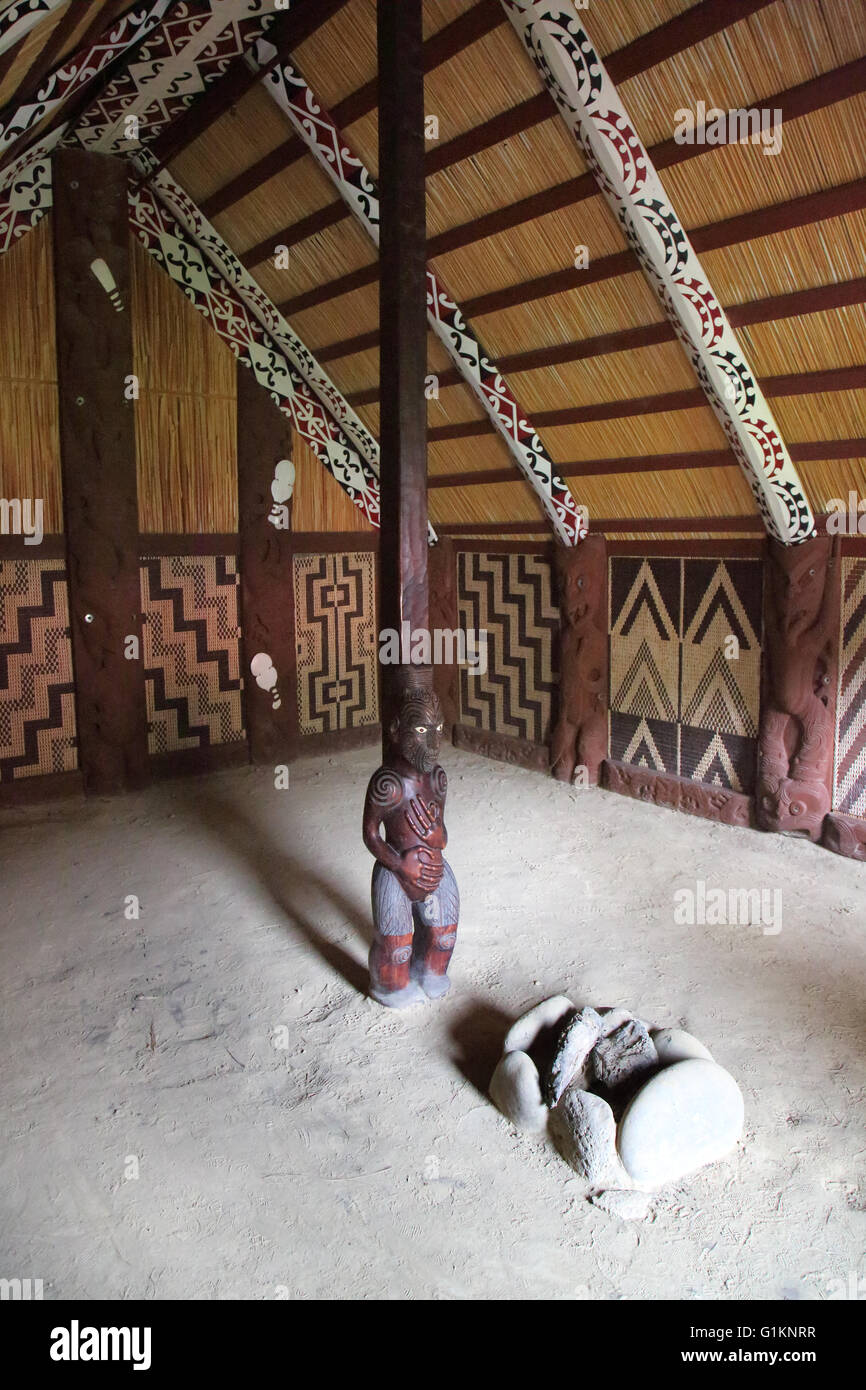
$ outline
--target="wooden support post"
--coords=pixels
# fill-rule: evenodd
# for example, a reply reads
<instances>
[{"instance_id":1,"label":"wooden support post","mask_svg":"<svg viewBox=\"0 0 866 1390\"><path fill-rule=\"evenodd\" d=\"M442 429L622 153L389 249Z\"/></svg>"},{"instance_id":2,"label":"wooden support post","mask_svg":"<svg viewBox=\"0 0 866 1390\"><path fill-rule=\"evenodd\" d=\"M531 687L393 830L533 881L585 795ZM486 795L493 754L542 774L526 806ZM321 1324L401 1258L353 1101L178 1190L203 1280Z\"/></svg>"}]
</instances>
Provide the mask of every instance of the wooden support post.
<instances>
[{"instance_id":1,"label":"wooden support post","mask_svg":"<svg viewBox=\"0 0 866 1390\"><path fill-rule=\"evenodd\" d=\"M241 621L246 721L252 762L277 763L294 755L297 734L291 540L291 495L286 495L293 481L291 424L264 391L247 367L237 364L237 436Z\"/></svg>"},{"instance_id":2,"label":"wooden support post","mask_svg":"<svg viewBox=\"0 0 866 1390\"><path fill-rule=\"evenodd\" d=\"M825 816L832 806L832 790L841 592L838 538L819 536L791 548L770 540L765 572L765 624L764 667L755 814L761 829L820 840Z\"/></svg>"},{"instance_id":3,"label":"wooden support post","mask_svg":"<svg viewBox=\"0 0 866 1390\"><path fill-rule=\"evenodd\" d=\"M378 0L379 94L379 168L381 184L380 371L381 385L380 470L381 487L380 620L383 629L414 632L429 629L428 580L426 404L424 388L426 369L426 229L422 14L422 0ZM383 737L387 752L388 730L399 694L407 685L432 687L432 671L420 665L383 667L382 702Z\"/></svg>"},{"instance_id":4,"label":"wooden support post","mask_svg":"<svg viewBox=\"0 0 866 1390\"><path fill-rule=\"evenodd\" d=\"M607 621L608 573L607 548L604 536L592 535L576 548L557 546L555 556L561 618L559 711L551 742L551 772L558 780L570 782L578 775L588 785L598 784L602 761L607 755L609 686L608 677L608 626Z\"/></svg>"},{"instance_id":5,"label":"wooden support post","mask_svg":"<svg viewBox=\"0 0 866 1390\"><path fill-rule=\"evenodd\" d=\"M87 793L104 794L140 787L149 780L139 567L136 457L134 408L126 393L133 370L126 164L121 159L69 149L54 154L54 246L60 442L80 765Z\"/></svg>"}]
</instances>

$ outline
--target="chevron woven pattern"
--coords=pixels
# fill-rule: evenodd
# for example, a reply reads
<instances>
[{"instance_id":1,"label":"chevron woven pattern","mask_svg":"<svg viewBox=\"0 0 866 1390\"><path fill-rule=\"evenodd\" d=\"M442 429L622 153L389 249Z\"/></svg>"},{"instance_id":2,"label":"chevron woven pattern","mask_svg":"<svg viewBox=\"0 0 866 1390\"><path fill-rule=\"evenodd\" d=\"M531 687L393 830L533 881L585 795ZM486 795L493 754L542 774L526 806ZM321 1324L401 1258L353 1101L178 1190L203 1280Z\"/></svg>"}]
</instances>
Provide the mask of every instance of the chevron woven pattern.
<instances>
[{"instance_id":1,"label":"chevron woven pattern","mask_svg":"<svg viewBox=\"0 0 866 1390\"><path fill-rule=\"evenodd\" d=\"M762 577L760 561L742 560L647 559L614 556L610 565L611 661L610 757L747 793L753 788L759 713L762 624Z\"/></svg>"},{"instance_id":2,"label":"chevron woven pattern","mask_svg":"<svg viewBox=\"0 0 866 1390\"><path fill-rule=\"evenodd\" d=\"M461 628L487 632L487 672L479 675L464 666L460 670L460 703L462 723L489 732L545 743L549 737L555 687L555 657L559 627L558 610L554 601L551 566L544 558L525 554L501 554L489 552L460 552L458 556L458 613Z\"/></svg>"},{"instance_id":3,"label":"chevron woven pattern","mask_svg":"<svg viewBox=\"0 0 866 1390\"><path fill-rule=\"evenodd\" d=\"M233 557L214 556L194 557L171 556L145 559L141 567L145 673L149 748L151 755L241 741L245 738L240 667L236 564Z\"/></svg>"},{"instance_id":4,"label":"chevron woven pattern","mask_svg":"<svg viewBox=\"0 0 866 1390\"><path fill-rule=\"evenodd\" d=\"M74 770L78 766L72 659L65 566L62 561L14 560L0 562L0 781L5 782L33 776Z\"/></svg>"}]
</instances>

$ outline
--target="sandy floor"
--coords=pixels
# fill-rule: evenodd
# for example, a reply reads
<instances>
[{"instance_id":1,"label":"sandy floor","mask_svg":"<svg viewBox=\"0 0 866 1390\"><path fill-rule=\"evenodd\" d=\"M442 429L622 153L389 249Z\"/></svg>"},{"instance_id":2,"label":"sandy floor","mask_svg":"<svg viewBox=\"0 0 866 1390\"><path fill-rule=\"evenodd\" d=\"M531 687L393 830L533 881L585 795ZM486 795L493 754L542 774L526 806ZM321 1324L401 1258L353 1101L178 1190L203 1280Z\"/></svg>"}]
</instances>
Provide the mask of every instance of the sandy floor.
<instances>
[{"instance_id":1,"label":"sandy floor","mask_svg":"<svg viewBox=\"0 0 866 1390\"><path fill-rule=\"evenodd\" d=\"M3 1028L0 1276L44 1279L46 1297L263 1298L331 1296L405 1298L828 1298L853 1271L866 1275L866 1190L862 1100L866 1043L863 910L866 868L804 844L709 824L606 793L572 790L531 774L449 749L451 861L463 894L463 920L449 998L397 1016L365 999L370 863L358 834L363 791L374 762L374 749L293 764L291 789L275 791L272 775L256 768L163 785L129 800L3 813L1 819ZM546 1139L518 1135L484 1098L507 1024L527 1005L561 990L577 1003L626 1004L651 1023L679 1023L699 1035L746 1093L747 1137L734 1157L657 1196L647 1221L624 1224L587 1204L582 1185ZM710 886L783 888L783 928L675 926L673 890L701 878ZM127 894L140 898L139 920L124 918Z\"/></svg>"}]
</instances>

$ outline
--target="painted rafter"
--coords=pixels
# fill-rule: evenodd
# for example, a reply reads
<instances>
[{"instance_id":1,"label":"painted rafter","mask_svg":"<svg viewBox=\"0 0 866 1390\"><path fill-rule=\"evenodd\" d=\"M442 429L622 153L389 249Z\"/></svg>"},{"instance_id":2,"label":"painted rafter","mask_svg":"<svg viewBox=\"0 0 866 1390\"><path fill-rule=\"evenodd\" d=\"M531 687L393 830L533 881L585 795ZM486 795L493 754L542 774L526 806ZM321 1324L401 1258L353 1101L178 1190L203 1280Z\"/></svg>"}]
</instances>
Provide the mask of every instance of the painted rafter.
<instances>
[{"instance_id":1,"label":"painted rafter","mask_svg":"<svg viewBox=\"0 0 866 1390\"><path fill-rule=\"evenodd\" d=\"M58 65L40 84L34 100L29 98L0 118L0 153L6 150L54 112L75 93L96 77L111 63L152 31L161 21L172 0L151 0L151 4L142 4L121 17L94 41Z\"/></svg>"},{"instance_id":2,"label":"painted rafter","mask_svg":"<svg viewBox=\"0 0 866 1390\"><path fill-rule=\"evenodd\" d=\"M379 523L379 483L370 465L359 456L349 440L281 350L226 279L213 266L168 209L148 186L141 185L130 191L130 224L135 236L212 325L240 362L247 366L365 516L376 527Z\"/></svg>"},{"instance_id":3,"label":"painted rafter","mask_svg":"<svg viewBox=\"0 0 866 1390\"><path fill-rule=\"evenodd\" d=\"M4 53L19 43L30 31L63 5L66 0L12 0L0 12L0 54Z\"/></svg>"},{"instance_id":4,"label":"painted rafter","mask_svg":"<svg viewBox=\"0 0 866 1390\"><path fill-rule=\"evenodd\" d=\"M771 412L724 311L672 206L647 152L638 137L619 96L570 0L559 0L555 8L546 0L502 0L503 6L582 151L695 370L704 393L721 424L753 492L769 532L785 544L801 543L814 533L815 524L804 489Z\"/></svg>"},{"instance_id":5,"label":"painted rafter","mask_svg":"<svg viewBox=\"0 0 866 1390\"><path fill-rule=\"evenodd\" d=\"M462 313L429 265L427 271L428 321L509 448L519 468L534 489L558 536L567 544L575 544L587 534L586 519L564 482L559 478L546 448L500 373L466 323ZM377 247L379 232L379 198L373 179L297 69L290 63L280 63L263 78L264 87L287 116ZM253 46L250 61L265 69L273 59L273 48L264 40Z\"/></svg>"}]
</instances>

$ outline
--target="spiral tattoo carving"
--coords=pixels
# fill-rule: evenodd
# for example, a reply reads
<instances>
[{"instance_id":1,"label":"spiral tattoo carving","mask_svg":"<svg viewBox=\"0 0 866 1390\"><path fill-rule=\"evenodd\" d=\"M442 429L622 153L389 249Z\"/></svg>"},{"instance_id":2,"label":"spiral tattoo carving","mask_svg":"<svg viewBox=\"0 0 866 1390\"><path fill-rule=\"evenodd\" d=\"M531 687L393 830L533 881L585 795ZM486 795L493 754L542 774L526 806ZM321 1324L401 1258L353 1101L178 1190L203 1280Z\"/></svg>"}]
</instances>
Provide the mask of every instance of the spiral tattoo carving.
<instances>
[{"instance_id":1,"label":"spiral tattoo carving","mask_svg":"<svg viewBox=\"0 0 866 1390\"><path fill-rule=\"evenodd\" d=\"M369 789L370 800L373 805L384 810L392 809L400 804L403 794L403 787L401 778L396 772L381 766L371 778Z\"/></svg>"}]
</instances>

